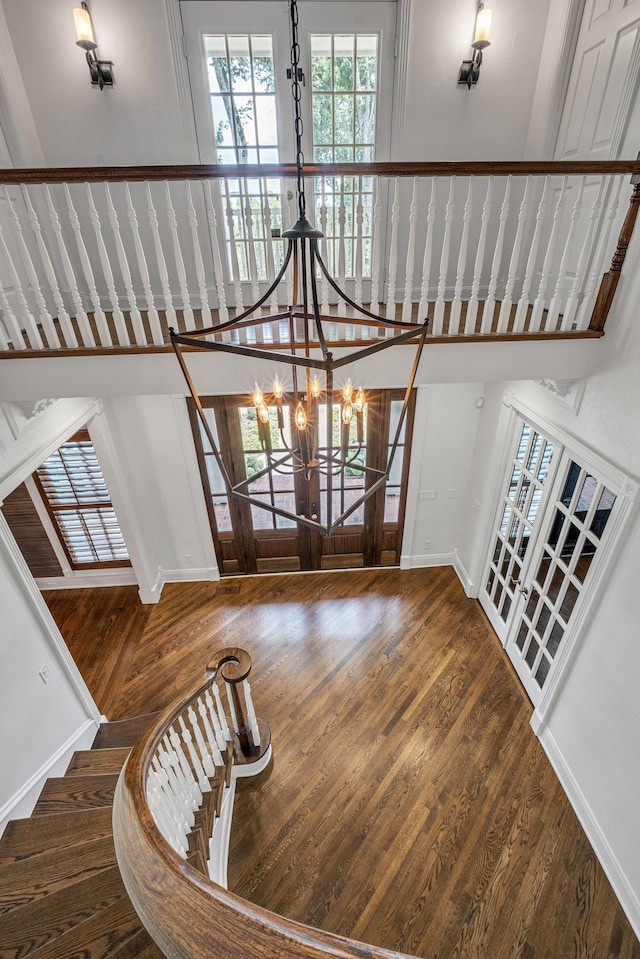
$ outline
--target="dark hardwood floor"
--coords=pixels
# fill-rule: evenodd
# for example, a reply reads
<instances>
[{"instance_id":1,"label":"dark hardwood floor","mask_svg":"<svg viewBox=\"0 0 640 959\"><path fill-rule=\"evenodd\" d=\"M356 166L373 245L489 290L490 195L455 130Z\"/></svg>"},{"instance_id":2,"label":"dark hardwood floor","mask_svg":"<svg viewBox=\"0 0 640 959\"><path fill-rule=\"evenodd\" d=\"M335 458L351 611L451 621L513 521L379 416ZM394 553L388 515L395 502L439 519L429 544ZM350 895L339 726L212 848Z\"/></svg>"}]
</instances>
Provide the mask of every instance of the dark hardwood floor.
<instances>
[{"instance_id":1,"label":"dark hardwood floor","mask_svg":"<svg viewBox=\"0 0 640 959\"><path fill-rule=\"evenodd\" d=\"M239 579L213 583L168 585L156 607L141 607L134 587L49 593L44 596L100 708L111 720L158 709L198 678L210 651L224 645L244 645L253 655L252 689L257 712L272 725L274 756L272 767L259 781L239 784L229 866L230 889L286 916L345 935L431 959L515 959L640 959L639 945L529 724L532 710L477 602L468 600L451 568L407 571L393 569Z\"/></svg>"}]
</instances>

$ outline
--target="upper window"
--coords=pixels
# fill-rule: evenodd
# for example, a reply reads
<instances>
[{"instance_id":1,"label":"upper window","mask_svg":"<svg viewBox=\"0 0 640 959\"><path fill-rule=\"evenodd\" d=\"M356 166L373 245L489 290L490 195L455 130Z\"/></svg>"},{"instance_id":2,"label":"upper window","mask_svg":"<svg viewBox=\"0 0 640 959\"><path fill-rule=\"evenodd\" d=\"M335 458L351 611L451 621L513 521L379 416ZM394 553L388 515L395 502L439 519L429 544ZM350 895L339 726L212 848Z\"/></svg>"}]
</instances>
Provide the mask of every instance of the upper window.
<instances>
[{"instance_id":1,"label":"upper window","mask_svg":"<svg viewBox=\"0 0 640 959\"><path fill-rule=\"evenodd\" d=\"M49 512L58 530L72 568L130 565L126 546L95 451L88 432L82 430L48 458L36 472L35 477Z\"/></svg>"}]
</instances>

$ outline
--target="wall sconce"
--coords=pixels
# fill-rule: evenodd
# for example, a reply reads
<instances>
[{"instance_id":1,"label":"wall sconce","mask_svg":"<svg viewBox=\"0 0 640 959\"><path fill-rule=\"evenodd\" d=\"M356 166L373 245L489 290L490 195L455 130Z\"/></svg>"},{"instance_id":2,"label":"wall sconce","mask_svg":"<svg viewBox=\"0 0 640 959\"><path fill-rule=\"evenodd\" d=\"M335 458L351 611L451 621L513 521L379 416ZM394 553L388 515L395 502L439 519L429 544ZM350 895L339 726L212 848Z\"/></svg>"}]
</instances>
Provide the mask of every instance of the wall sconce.
<instances>
[{"instance_id":1,"label":"wall sconce","mask_svg":"<svg viewBox=\"0 0 640 959\"><path fill-rule=\"evenodd\" d=\"M101 91L107 85L114 85L112 67L114 62L98 59L96 53L97 44L95 41L90 13L86 2L82 2L81 7L75 8L73 12L76 34L76 44L86 51L86 57L89 68L92 84L98 85Z\"/></svg>"},{"instance_id":2,"label":"wall sconce","mask_svg":"<svg viewBox=\"0 0 640 959\"><path fill-rule=\"evenodd\" d=\"M477 11L474 38L472 43L473 51L472 60L463 60L458 79L458 83L467 85L470 91L472 84L477 83L483 56L483 50L490 45L489 37L491 21L491 10L484 7L484 3L480 2Z\"/></svg>"}]
</instances>

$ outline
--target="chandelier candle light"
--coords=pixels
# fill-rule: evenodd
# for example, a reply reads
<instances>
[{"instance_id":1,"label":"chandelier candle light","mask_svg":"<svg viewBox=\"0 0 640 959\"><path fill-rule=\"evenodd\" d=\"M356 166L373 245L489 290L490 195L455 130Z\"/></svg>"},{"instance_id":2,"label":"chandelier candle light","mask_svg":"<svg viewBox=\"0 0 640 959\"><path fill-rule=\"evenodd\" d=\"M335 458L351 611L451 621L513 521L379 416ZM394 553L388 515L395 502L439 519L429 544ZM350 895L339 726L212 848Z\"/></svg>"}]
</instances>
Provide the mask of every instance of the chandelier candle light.
<instances>
[{"instance_id":1,"label":"chandelier candle light","mask_svg":"<svg viewBox=\"0 0 640 959\"><path fill-rule=\"evenodd\" d=\"M376 315L355 303L333 280L317 246L324 235L310 224L306 216L303 155L297 0L290 0L292 94L294 99L298 221L282 235L287 242L283 264L273 283L254 305L225 323L180 334L171 329L171 340L207 438L223 478L228 495L320 533L330 535L367 501L385 486L401 436L429 322L405 323ZM250 358L285 364L291 373L286 387L276 376L269 399L257 383L252 399L256 412L259 440L266 465L237 483L231 482L232 471L217 444L189 370L183 348L233 353ZM412 340L418 344L393 440L384 469L375 468L364 462L366 399L364 389L348 380L341 390L335 388L333 372L382 350ZM239 343L233 334L248 326L259 327L284 320L288 321L290 353L264 349ZM322 323L339 328L364 324L380 338L336 359L328 349ZM294 475L296 510L291 510L255 495L257 484L267 475L272 482L276 474ZM320 314L317 280L321 272L330 286L354 313L349 316ZM290 266L293 273L293 304L285 311L264 315L261 308L282 281ZM335 515L334 492L345 490L345 478L359 474L364 481L362 494L348 503L339 515ZM275 450L272 436L280 437ZM323 478L326 496L321 488Z\"/></svg>"}]
</instances>

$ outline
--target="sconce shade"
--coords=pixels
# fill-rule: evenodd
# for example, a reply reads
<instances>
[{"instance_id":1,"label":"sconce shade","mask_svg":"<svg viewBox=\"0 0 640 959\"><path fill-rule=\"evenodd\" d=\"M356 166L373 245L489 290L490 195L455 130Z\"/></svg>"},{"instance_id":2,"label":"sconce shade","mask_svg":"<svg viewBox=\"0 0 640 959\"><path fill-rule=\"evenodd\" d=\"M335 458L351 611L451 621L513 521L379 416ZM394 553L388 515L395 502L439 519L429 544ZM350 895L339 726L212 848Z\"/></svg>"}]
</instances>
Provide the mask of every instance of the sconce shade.
<instances>
[{"instance_id":1,"label":"sconce shade","mask_svg":"<svg viewBox=\"0 0 640 959\"><path fill-rule=\"evenodd\" d=\"M489 39L492 13L490 9L485 8L481 5L477 14L474 39L472 45L475 49L480 50L485 48L491 44Z\"/></svg>"},{"instance_id":2,"label":"sconce shade","mask_svg":"<svg viewBox=\"0 0 640 959\"><path fill-rule=\"evenodd\" d=\"M94 50L97 46L94 38L92 25L89 11L83 7L78 7L73 10L74 21L76 32L76 44L86 50Z\"/></svg>"}]
</instances>

